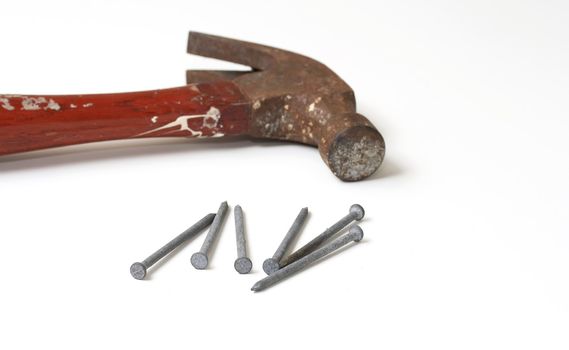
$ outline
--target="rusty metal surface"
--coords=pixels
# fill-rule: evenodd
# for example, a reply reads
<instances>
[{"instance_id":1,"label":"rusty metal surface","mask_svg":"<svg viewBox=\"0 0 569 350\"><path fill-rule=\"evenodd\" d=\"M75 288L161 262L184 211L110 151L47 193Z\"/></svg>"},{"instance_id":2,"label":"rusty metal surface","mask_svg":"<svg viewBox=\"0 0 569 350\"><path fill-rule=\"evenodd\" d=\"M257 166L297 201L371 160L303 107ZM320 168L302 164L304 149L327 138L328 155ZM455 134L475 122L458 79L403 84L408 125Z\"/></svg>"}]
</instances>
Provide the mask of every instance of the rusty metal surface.
<instances>
[{"instance_id":1,"label":"rusty metal surface","mask_svg":"<svg viewBox=\"0 0 569 350\"><path fill-rule=\"evenodd\" d=\"M197 55L219 59L250 66L254 70L250 72L212 72L188 71L188 81L202 81L231 78L250 100L252 106L249 127L249 135L256 137L293 141L317 146L323 159L335 175L345 181L356 181L368 177L376 171L382 162L385 152L385 144L382 136L369 120L357 113L354 92L345 82L326 66L308 57L287 51L252 43L199 33L191 32L189 37L188 52Z\"/></svg>"}]
</instances>

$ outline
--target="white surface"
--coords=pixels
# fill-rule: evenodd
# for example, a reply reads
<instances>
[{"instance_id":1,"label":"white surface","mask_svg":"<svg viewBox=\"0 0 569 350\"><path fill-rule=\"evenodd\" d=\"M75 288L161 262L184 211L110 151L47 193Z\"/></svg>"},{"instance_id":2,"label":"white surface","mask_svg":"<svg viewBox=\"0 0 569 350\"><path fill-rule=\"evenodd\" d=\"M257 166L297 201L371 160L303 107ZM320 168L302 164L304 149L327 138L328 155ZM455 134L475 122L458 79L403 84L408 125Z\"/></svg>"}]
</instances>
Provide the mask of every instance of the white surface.
<instances>
[{"instance_id":1,"label":"white surface","mask_svg":"<svg viewBox=\"0 0 569 350\"><path fill-rule=\"evenodd\" d=\"M174 140L99 145L0 158L0 262L2 269L0 296L0 349L58 348L207 349L228 348L269 349L565 349L569 348L568 123L569 6L563 1L383 1L317 2L175 1L97 1L3 1L0 13L1 46L0 89L3 93L79 93L139 90L182 85L186 67L227 68L233 65L185 55L186 35L190 29L259 42L296 51L325 62L355 89L361 113L370 117L386 138L388 153L383 167L370 181L343 184L331 175L315 149L298 145L237 140L199 142ZM261 262L273 253L300 208L307 205L312 213L297 247L345 214L354 201L366 207L365 241L263 293L253 294L248 288L262 276ZM215 211L222 200L244 207L254 273L243 277L234 271L235 245L233 215L228 219L208 271L195 271L188 260L204 239L201 235L154 272L147 282L134 281L127 272L131 263L145 257L208 212Z\"/></svg>"}]
</instances>

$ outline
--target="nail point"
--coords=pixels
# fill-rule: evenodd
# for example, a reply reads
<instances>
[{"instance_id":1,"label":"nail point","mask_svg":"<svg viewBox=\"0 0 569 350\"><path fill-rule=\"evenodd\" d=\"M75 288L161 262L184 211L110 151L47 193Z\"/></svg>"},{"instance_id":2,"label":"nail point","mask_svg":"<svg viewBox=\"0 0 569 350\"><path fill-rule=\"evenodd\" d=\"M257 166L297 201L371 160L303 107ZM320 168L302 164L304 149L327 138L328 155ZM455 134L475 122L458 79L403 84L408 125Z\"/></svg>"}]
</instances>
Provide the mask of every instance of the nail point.
<instances>
[{"instance_id":1,"label":"nail point","mask_svg":"<svg viewBox=\"0 0 569 350\"><path fill-rule=\"evenodd\" d=\"M251 287L251 291L256 292L260 291L262 289L260 283L258 282L256 283Z\"/></svg>"}]
</instances>

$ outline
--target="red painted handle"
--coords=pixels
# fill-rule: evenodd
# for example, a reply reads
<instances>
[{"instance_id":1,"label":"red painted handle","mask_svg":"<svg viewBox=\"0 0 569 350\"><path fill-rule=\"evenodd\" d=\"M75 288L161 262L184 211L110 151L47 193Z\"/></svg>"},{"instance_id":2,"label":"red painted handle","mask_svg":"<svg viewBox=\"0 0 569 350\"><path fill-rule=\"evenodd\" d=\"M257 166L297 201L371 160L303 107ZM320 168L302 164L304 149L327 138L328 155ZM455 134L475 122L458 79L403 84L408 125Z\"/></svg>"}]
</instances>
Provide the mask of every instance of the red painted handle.
<instances>
[{"instance_id":1,"label":"red painted handle","mask_svg":"<svg viewBox=\"0 0 569 350\"><path fill-rule=\"evenodd\" d=\"M221 81L217 82L194 84L176 88L151 91L114 94L51 96L0 95L0 155L60 146L100 141L148 137L215 137L248 133L248 122L250 110L250 104L240 91L232 82Z\"/></svg>"}]
</instances>

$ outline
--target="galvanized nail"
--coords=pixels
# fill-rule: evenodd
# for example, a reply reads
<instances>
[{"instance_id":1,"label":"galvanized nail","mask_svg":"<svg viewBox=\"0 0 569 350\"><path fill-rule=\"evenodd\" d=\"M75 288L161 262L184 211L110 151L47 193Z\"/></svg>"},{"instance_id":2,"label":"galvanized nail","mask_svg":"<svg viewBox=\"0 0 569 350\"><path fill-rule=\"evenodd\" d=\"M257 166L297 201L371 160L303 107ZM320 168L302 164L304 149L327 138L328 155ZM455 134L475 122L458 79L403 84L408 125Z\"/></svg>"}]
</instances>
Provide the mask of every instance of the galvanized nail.
<instances>
[{"instance_id":1,"label":"galvanized nail","mask_svg":"<svg viewBox=\"0 0 569 350\"><path fill-rule=\"evenodd\" d=\"M191 264L197 269L205 269L208 265L209 259L208 254L220 231L222 223L228 209L228 205L225 200L220 206L207 235L205 239L199 252L194 253L191 258Z\"/></svg>"},{"instance_id":2,"label":"galvanized nail","mask_svg":"<svg viewBox=\"0 0 569 350\"><path fill-rule=\"evenodd\" d=\"M215 214L211 213L205 216L191 227L173 239L171 241L141 262L136 262L131 265L130 270L131 275L136 279L140 280L144 279L147 273L147 269L149 268L186 241L195 236L214 221Z\"/></svg>"},{"instance_id":3,"label":"galvanized nail","mask_svg":"<svg viewBox=\"0 0 569 350\"><path fill-rule=\"evenodd\" d=\"M284 255L289 247L291 243L299 233L307 217L308 212L308 208L306 207L301 209L295 220L287 233L274 254L271 258L266 259L263 263L263 269L266 274L269 275L280 269L281 265L281 261Z\"/></svg>"},{"instance_id":4,"label":"galvanized nail","mask_svg":"<svg viewBox=\"0 0 569 350\"><path fill-rule=\"evenodd\" d=\"M353 241L358 242L363 238L363 230L357 225L353 225L350 229L348 233L337 238L328 244L324 246L288 265L259 281L252 286L251 290L255 292L261 291L306 268L319 259L339 249Z\"/></svg>"},{"instance_id":5,"label":"galvanized nail","mask_svg":"<svg viewBox=\"0 0 569 350\"><path fill-rule=\"evenodd\" d=\"M243 213L241 206L237 205L234 209L235 224L236 232L237 254L238 258L235 260L234 264L235 270L241 274L246 274L250 272L252 268L252 264L251 260L247 256L246 242L245 235Z\"/></svg>"},{"instance_id":6,"label":"galvanized nail","mask_svg":"<svg viewBox=\"0 0 569 350\"><path fill-rule=\"evenodd\" d=\"M353 204L350 208L349 213L322 233L290 255L281 260L280 266L283 267L288 265L296 261L314 251L323 243L332 237L341 230L355 220L358 221L362 219L365 215L365 211L361 205L357 204Z\"/></svg>"}]
</instances>

